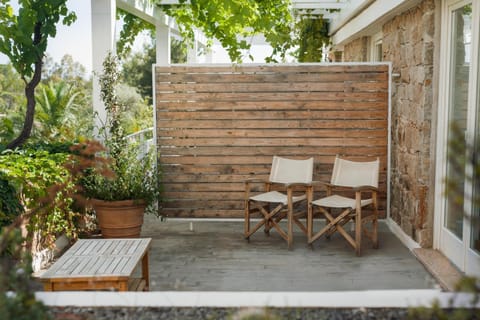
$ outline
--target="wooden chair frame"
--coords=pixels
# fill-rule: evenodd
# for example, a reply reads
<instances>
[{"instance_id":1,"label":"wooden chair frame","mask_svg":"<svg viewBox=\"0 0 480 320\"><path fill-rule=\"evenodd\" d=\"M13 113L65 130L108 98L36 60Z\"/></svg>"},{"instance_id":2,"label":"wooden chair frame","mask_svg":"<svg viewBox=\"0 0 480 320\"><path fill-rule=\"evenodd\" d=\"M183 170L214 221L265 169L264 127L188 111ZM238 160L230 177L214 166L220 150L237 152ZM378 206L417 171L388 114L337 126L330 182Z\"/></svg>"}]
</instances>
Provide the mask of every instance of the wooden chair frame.
<instances>
[{"instance_id":1,"label":"wooden chair frame","mask_svg":"<svg viewBox=\"0 0 480 320\"><path fill-rule=\"evenodd\" d=\"M307 230L308 244L311 245L324 234L328 239L332 234L336 232L340 233L355 250L357 257L361 255L362 234L368 237L372 242L374 248L378 249L378 206L377 199L378 187L369 185L363 186L339 186L332 183L314 182L313 185L320 185L326 187L326 197L313 202L309 200L307 226ZM353 206L344 206L342 212L336 216L331 213L330 208L343 208L338 206L331 207L319 205L319 201L333 196L335 192L341 192L347 192L355 194ZM326 219L326 226L314 234L313 231L313 219L315 215L314 207L319 207L319 213L324 215ZM352 220L354 221L355 233L353 238L345 229L344 225ZM370 205L373 207L373 214L366 216L362 216L362 208ZM366 223L371 222L371 230L367 230ZM313 187L309 190L312 194L307 197L313 199ZM371 195L369 200L363 200L367 194Z\"/></svg>"},{"instance_id":2,"label":"wooden chair frame","mask_svg":"<svg viewBox=\"0 0 480 320\"><path fill-rule=\"evenodd\" d=\"M250 236L264 226L264 232L268 235L272 227L279 233L281 237L287 241L288 248L291 249L293 241L293 226L294 222L307 236L307 224L302 223L300 219L307 216L307 212L303 211L295 211L296 207L303 202L307 200L307 207L312 198L308 198L312 195L311 189L312 187L311 183L302 183L298 182L290 183L281 183L272 181L268 181L256 179L249 179L245 181L245 208L244 235L245 239L249 240ZM265 194L270 192L274 188L286 191L286 201L259 201L252 199L251 194L253 190L253 185L260 183L264 185ZM251 229L251 216L257 212L260 213L261 220ZM287 216L287 230L285 231L278 223ZM300 198L294 194L301 192L305 196ZM313 169L313 159L309 159ZM271 205L275 206L271 209Z\"/></svg>"}]
</instances>

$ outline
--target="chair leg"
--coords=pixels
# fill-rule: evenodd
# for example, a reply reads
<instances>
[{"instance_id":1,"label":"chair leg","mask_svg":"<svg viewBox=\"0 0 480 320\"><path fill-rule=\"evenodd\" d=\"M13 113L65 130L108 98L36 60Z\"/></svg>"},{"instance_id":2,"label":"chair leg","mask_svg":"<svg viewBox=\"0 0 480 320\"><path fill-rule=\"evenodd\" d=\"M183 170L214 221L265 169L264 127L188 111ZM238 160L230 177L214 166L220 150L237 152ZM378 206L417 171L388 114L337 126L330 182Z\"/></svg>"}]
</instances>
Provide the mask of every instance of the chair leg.
<instances>
[{"instance_id":1,"label":"chair leg","mask_svg":"<svg viewBox=\"0 0 480 320\"><path fill-rule=\"evenodd\" d=\"M293 239L293 204L290 202L289 201L288 208L288 215L287 219L288 231L287 233L288 239L287 238L288 248L289 250L292 249Z\"/></svg>"},{"instance_id":2,"label":"chair leg","mask_svg":"<svg viewBox=\"0 0 480 320\"><path fill-rule=\"evenodd\" d=\"M270 234L270 229L272 228L272 224L269 218L265 222L264 232L268 237ZM270 212L270 205L268 204L263 207L265 211Z\"/></svg>"},{"instance_id":3,"label":"chair leg","mask_svg":"<svg viewBox=\"0 0 480 320\"><path fill-rule=\"evenodd\" d=\"M362 225L362 216L361 207L356 208L355 227L355 248L356 254L357 256L361 256L361 245Z\"/></svg>"},{"instance_id":4,"label":"chair leg","mask_svg":"<svg viewBox=\"0 0 480 320\"><path fill-rule=\"evenodd\" d=\"M244 236L246 240L249 240L250 228L250 201L246 200L245 202L245 206L244 223Z\"/></svg>"},{"instance_id":5,"label":"chair leg","mask_svg":"<svg viewBox=\"0 0 480 320\"><path fill-rule=\"evenodd\" d=\"M373 207L374 205L373 211L374 209L373 215L374 213L374 218L372 222L372 226L373 230L372 229L373 235L373 247L374 249L378 249L379 245L378 240L378 214L376 194L373 197Z\"/></svg>"}]
</instances>

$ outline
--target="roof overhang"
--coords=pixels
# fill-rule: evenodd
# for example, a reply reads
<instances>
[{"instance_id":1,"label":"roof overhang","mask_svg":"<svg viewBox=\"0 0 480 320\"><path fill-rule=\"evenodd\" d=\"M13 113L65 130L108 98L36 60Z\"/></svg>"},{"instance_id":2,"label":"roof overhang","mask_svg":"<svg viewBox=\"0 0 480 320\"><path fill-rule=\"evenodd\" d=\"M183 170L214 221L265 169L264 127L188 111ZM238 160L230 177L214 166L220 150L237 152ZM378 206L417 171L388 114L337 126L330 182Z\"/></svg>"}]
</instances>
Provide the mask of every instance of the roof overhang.
<instances>
[{"instance_id":1,"label":"roof overhang","mask_svg":"<svg viewBox=\"0 0 480 320\"><path fill-rule=\"evenodd\" d=\"M381 0L351 0L347 7L341 11L339 16L332 21L330 28L330 34L332 38L332 43L337 47L341 47L352 40L364 36L370 36L380 31L384 23L406 10L419 4L422 0L391 0L387 1Z\"/></svg>"}]
</instances>

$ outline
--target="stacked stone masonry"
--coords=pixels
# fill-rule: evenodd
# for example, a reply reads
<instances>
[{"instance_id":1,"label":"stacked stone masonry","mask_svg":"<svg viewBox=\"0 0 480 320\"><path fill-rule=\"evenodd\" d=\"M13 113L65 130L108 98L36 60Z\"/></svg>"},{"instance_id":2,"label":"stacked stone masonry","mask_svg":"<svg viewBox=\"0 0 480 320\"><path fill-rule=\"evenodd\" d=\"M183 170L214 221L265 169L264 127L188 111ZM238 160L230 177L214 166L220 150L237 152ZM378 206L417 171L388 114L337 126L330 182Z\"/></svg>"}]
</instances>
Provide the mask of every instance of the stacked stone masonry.
<instances>
[{"instance_id":1,"label":"stacked stone masonry","mask_svg":"<svg viewBox=\"0 0 480 320\"><path fill-rule=\"evenodd\" d=\"M382 41L383 53L383 61L392 61L392 73L399 75L392 78L391 115L391 126L392 141L391 148L391 218L401 227L404 232L423 247L432 247L433 238L433 210L434 152L431 148L433 139L432 122L435 115L433 96L435 19L435 0L425 0L418 5L396 16L382 26L383 37ZM366 61L369 40L362 37L344 46L344 61Z\"/></svg>"}]
</instances>

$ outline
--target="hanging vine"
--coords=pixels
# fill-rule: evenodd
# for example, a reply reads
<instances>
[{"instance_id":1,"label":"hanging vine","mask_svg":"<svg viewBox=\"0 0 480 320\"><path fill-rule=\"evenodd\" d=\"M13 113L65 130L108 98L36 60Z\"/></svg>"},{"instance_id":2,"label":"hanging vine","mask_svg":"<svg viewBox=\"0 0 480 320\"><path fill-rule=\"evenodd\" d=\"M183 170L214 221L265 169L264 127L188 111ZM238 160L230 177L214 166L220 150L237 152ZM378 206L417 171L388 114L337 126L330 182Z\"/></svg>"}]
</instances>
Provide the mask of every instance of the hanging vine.
<instances>
[{"instance_id":1,"label":"hanging vine","mask_svg":"<svg viewBox=\"0 0 480 320\"><path fill-rule=\"evenodd\" d=\"M316 15L308 13L306 14L298 15L295 24L295 44L297 48L292 55L297 58L298 62L321 62L323 57L323 50L331 44L330 38L328 34L328 22L323 15Z\"/></svg>"}]
</instances>

